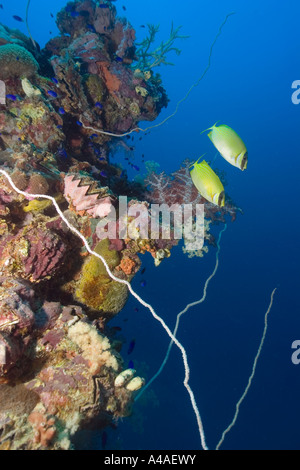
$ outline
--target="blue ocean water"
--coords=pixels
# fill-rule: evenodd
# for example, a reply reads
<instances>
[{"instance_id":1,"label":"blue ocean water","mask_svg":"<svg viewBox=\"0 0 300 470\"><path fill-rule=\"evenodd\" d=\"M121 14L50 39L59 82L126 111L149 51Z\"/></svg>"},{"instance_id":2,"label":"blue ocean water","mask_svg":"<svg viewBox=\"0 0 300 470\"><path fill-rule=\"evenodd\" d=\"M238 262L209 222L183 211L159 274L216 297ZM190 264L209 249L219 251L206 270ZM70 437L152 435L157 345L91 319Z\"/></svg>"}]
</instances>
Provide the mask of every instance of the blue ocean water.
<instances>
[{"instance_id":1,"label":"blue ocean water","mask_svg":"<svg viewBox=\"0 0 300 470\"><path fill-rule=\"evenodd\" d=\"M219 155L215 165L226 172L228 183L226 190L244 212L234 223L230 223L221 240L220 266L208 289L206 301L188 312L181 320L178 338L186 349L191 371L190 381L203 421L208 446L213 449L233 417L236 405L246 386L264 327L264 315L268 307L272 290L277 287L265 342L253 382L234 427L226 437L222 449L299 449L299 413L300 365L294 365L291 360L293 341L300 339L299 262L300 219L298 214L300 155L299 131L300 107L292 103L292 82L300 79L299 62L299 1L290 1L280 4L269 0L245 2L234 0L207 2L191 0L118 0L115 4L121 17L125 15L136 29L138 41L146 34L141 24L160 23L160 41L168 37L172 21L176 27L182 24L182 33L191 37L177 44L182 50L181 55L169 57L176 65L159 68L170 100L169 107L158 117L158 123L172 113L177 103L197 81L207 66L211 44L227 14L235 12L228 20L213 50L211 66L206 76L179 108L178 113L164 125L155 129L135 146L135 160L142 168L141 155L145 154L146 160L156 160L166 172L174 172L185 158L196 159L206 152L212 159L215 153L208 137L199 133L219 120L235 129L247 144L249 155L248 169L243 173L227 164ZM183 384L184 370L180 352L174 347L167 365L162 374L136 403L132 416L117 423L116 429L108 430L106 449L156 449L187 450L200 448L200 440L195 416ZM201 298L205 281L214 268L216 250L212 247L204 258L188 259L177 246L170 257L156 269L150 255L143 257L146 274L136 276L132 284L137 291L173 329L178 312L188 303ZM165 355L169 342L167 334L149 312L131 299L112 324L121 326L128 343L135 337L136 345L128 360L132 360L139 374L149 379L158 369ZM43 2L31 0L29 20L32 35L42 46L58 32L53 17L66 3L62 0ZM0 21L9 26L20 28L26 35L26 26L11 19L13 14L25 18L26 0L15 0L11 2L3 1ZM80 447L102 449L101 432L95 431L83 435ZM147 280L146 287L141 287L141 278ZM122 355L126 361L126 347Z\"/></svg>"}]
</instances>

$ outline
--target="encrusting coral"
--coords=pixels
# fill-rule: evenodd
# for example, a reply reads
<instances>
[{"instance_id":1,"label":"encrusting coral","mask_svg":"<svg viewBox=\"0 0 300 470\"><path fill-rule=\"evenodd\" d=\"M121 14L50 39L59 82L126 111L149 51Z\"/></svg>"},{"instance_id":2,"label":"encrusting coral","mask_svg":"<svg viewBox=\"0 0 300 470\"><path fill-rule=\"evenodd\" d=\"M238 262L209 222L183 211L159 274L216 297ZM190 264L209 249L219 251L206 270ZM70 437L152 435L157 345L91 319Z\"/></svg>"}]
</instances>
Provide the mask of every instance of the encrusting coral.
<instances>
[{"instance_id":1,"label":"encrusting coral","mask_svg":"<svg viewBox=\"0 0 300 470\"><path fill-rule=\"evenodd\" d=\"M94 310L101 311L105 317L110 317L116 314L122 309L126 302L128 295L128 290L126 286L117 282L112 280L107 273L103 263L94 256L90 256L85 263L83 267L80 281L76 290L76 296L78 300L89 307ZM102 256L106 261L111 271L118 266L120 262L120 258L117 251L109 249L110 243L108 239L104 239L97 244L94 251Z\"/></svg>"}]
</instances>

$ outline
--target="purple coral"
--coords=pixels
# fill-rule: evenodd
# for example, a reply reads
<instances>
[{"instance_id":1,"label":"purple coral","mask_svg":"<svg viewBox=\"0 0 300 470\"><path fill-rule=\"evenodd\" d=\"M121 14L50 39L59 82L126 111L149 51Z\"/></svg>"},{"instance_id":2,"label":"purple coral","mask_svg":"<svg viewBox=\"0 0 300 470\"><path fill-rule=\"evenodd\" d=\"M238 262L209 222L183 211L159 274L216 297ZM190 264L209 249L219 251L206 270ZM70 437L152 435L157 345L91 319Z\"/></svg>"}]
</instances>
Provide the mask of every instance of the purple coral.
<instances>
[{"instance_id":1,"label":"purple coral","mask_svg":"<svg viewBox=\"0 0 300 470\"><path fill-rule=\"evenodd\" d=\"M124 19L120 19L116 21L113 33L112 34L112 38L115 43L116 51L116 55L122 58L134 55L135 49L135 31L128 21Z\"/></svg>"},{"instance_id":2,"label":"purple coral","mask_svg":"<svg viewBox=\"0 0 300 470\"><path fill-rule=\"evenodd\" d=\"M12 276L29 280L32 282L39 282L46 279L49 279L61 269L68 251L68 247L60 237L55 233L40 227L34 227L24 232L22 229L14 238L10 235L1 239L0 246L1 259L0 264L0 268L5 269L7 273L10 272Z\"/></svg>"}]
</instances>

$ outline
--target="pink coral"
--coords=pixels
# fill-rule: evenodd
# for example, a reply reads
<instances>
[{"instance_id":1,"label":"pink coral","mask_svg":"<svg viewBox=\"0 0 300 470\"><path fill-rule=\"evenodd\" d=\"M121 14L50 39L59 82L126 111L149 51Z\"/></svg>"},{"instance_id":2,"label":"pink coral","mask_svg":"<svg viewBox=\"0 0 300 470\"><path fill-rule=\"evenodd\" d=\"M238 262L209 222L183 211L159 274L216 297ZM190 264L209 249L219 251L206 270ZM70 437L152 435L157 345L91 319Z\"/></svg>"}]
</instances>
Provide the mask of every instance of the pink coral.
<instances>
[{"instance_id":1,"label":"pink coral","mask_svg":"<svg viewBox=\"0 0 300 470\"><path fill-rule=\"evenodd\" d=\"M40 443L44 447L48 447L48 446L54 437L56 433L55 422L55 418L46 416L44 411L33 411L28 418L29 423L32 425L35 430L35 434L34 441L36 443Z\"/></svg>"},{"instance_id":2,"label":"pink coral","mask_svg":"<svg viewBox=\"0 0 300 470\"><path fill-rule=\"evenodd\" d=\"M95 17L93 25L97 33L102 34L106 34L112 29L115 19L116 10L115 9L105 8L106 9L99 7L101 6L97 6L95 10Z\"/></svg>"},{"instance_id":3,"label":"pink coral","mask_svg":"<svg viewBox=\"0 0 300 470\"><path fill-rule=\"evenodd\" d=\"M181 204L187 204L196 203L200 204L206 202L199 193L195 186L194 186L190 176L189 167L190 161L185 161L179 170L174 173L170 176L163 172L159 174L151 173L146 180L146 184L150 186L150 198L152 202L159 203L165 203L171 205L176 203Z\"/></svg>"},{"instance_id":4,"label":"pink coral","mask_svg":"<svg viewBox=\"0 0 300 470\"><path fill-rule=\"evenodd\" d=\"M189 168L191 164L190 160L185 160L180 168L170 176L163 172L159 174L152 172L145 181L149 188L149 200L155 203L162 204L164 203L170 206L173 204L205 204L205 213L207 218L213 221L218 221L225 222L224 218L225 214L230 214L232 221L236 219L237 208L231 203L227 201L224 208L221 208L205 200L199 193L197 189L194 185L190 176Z\"/></svg>"},{"instance_id":5,"label":"pink coral","mask_svg":"<svg viewBox=\"0 0 300 470\"><path fill-rule=\"evenodd\" d=\"M118 19L115 24L115 27L112 33L112 39L115 43L116 51L116 55L119 57L124 58L134 52L135 48L134 44L135 38L135 31L132 27L129 22L124 19Z\"/></svg>"},{"instance_id":6,"label":"pink coral","mask_svg":"<svg viewBox=\"0 0 300 470\"><path fill-rule=\"evenodd\" d=\"M0 248L1 259L0 260L0 268L15 277L18 276L32 282L39 282L46 279L50 279L62 267L68 250L67 246L57 234L49 230L45 230L39 227L34 227L25 232L21 229L15 237L8 236L1 239Z\"/></svg>"},{"instance_id":7,"label":"pink coral","mask_svg":"<svg viewBox=\"0 0 300 470\"><path fill-rule=\"evenodd\" d=\"M94 64L98 61L108 60L108 56L106 51L104 48L104 42L100 36L92 32L87 32L74 40L70 46L70 50L73 55L83 60L83 62L90 64ZM95 69L95 73L97 73L97 69Z\"/></svg>"},{"instance_id":8,"label":"pink coral","mask_svg":"<svg viewBox=\"0 0 300 470\"><path fill-rule=\"evenodd\" d=\"M78 213L86 213L94 218L107 216L110 212L113 206L113 199L106 194L106 188L99 189L99 192L88 194L90 189L91 184L85 182L80 179L76 179L74 175L67 175L64 180L65 184L64 196L72 205ZM101 192L102 194L105 197L101 197Z\"/></svg>"}]
</instances>

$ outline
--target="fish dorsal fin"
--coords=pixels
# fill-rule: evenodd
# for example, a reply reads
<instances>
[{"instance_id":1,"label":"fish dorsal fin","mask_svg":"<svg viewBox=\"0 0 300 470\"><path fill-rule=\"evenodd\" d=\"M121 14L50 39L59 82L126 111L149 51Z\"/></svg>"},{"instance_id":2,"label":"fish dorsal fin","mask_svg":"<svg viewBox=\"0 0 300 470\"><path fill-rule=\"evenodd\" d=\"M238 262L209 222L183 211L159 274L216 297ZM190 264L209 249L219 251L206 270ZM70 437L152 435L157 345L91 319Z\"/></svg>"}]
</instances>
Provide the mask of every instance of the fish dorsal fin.
<instances>
[{"instance_id":1,"label":"fish dorsal fin","mask_svg":"<svg viewBox=\"0 0 300 470\"><path fill-rule=\"evenodd\" d=\"M190 168L195 165L198 164L199 160L203 158L206 154L203 154L203 155L199 157L197 161L196 161L190 165L189 164L189 168Z\"/></svg>"},{"instance_id":2,"label":"fish dorsal fin","mask_svg":"<svg viewBox=\"0 0 300 470\"><path fill-rule=\"evenodd\" d=\"M208 128L203 131L202 131L200 135L203 134L203 133L209 131L207 130L211 130L215 128L215 126L221 121L217 121L212 127Z\"/></svg>"}]
</instances>

